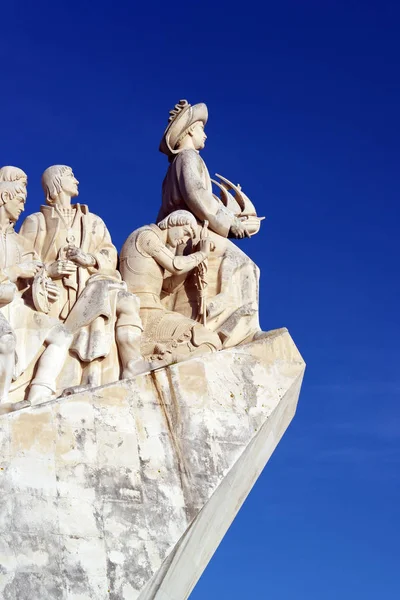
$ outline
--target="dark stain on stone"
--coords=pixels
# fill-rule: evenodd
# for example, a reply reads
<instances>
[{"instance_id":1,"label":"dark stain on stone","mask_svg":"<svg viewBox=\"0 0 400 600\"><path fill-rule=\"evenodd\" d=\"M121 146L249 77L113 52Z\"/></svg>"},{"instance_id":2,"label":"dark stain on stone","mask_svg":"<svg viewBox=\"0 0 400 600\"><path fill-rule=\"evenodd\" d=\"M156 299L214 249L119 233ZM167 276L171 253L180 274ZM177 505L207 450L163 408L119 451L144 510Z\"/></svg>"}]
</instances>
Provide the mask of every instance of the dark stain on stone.
<instances>
[{"instance_id":1,"label":"dark stain on stone","mask_svg":"<svg viewBox=\"0 0 400 600\"><path fill-rule=\"evenodd\" d=\"M139 564L137 558L137 549L131 548L124 536L120 536L115 545L124 555L125 559L123 563L118 565L114 563L108 557L107 562L107 575L109 583L109 588L110 600L121 600L123 593L122 587L128 583L137 591L143 588L151 575L152 572L148 555L144 547L140 550L141 560ZM109 555L112 548L107 549ZM131 568L135 564L135 570Z\"/></svg>"},{"instance_id":2,"label":"dark stain on stone","mask_svg":"<svg viewBox=\"0 0 400 600\"><path fill-rule=\"evenodd\" d=\"M175 452L182 491L184 497L186 510L193 518L198 512L194 509L193 488L191 474L184 457L181 446L179 437L177 434L181 428L181 417L179 403L175 393L175 388L171 376L171 372L168 366L165 370L168 380L171 402L170 406L166 403L155 372L151 371L151 379L154 385L165 419L168 428L169 436Z\"/></svg>"},{"instance_id":3,"label":"dark stain on stone","mask_svg":"<svg viewBox=\"0 0 400 600\"><path fill-rule=\"evenodd\" d=\"M89 581L88 576L83 567L79 564L68 564L64 566L63 573L64 578L68 581L68 586L72 592L83 594L87 594L88 590L90 590L90 585Z\"/></svg>"},{"instance_id":4,"label":"dark stain on stone","mask_svg":"<svg viewBox=\"0 0 400 600\"><path fill-rule=\"evenodd\" d=\"M257 396L258 386L254 383L254 379L252 367L256 365L257 360L253 359L247 364L240 364L240 372L242 383L243 395L245 399L248 406L252 407L256 406L257 402Z\"/></svg>"},{"instance_id":5,"label":"dark stain on stone","mask_svg":"<svg viewBox=\"0 0 400 600\"><path fill-rule=\"evenodd\" d=\"M84 448L86 440L86 433L87 435L86 429L83 428L83 429L79 431L75 431L75 437L78 449L81 451L84 451Z\"/></svg>"},{"instance_id":6,"label":"dark stain on stone","mask_svg":"<svg viewBox=\"0 0 400 600\"><path fill-rule=\"evenodd\" d=\"M114 563L107 556L107 576L109 584L109 588L110 600L120 600L120 596L116 588L116 582L117 576L116 578L116 573L118 566Z\"/></svg>"},{"instance_id":7,"label":"dark stain on stone","mask_svg":"<svg viewBox=\"0 0 400 600\"><path fill-rule=\"evenodd\" d=\"M17 572L11 582L7 584L4 590L4 600L32 600L36 599L45 600L62 600L65 596L61 578L55 578L53 574L48 574L44 578L40 573L26 572Z\"/></svg>"},{"instance_id":8,"label":"dark stain on stone","mask_svg":"<svg viewBox=\"0 0 400 600\"><path fill-rule=\"evenodd\" d=\"M96 471L95 493L100 503L102 499L118 500L122 500L131 502L135 504L143 502L143 494L141 481L132 480L132 470L126 467L115 468L103 466Z\"/></svg>"}]
</instances>

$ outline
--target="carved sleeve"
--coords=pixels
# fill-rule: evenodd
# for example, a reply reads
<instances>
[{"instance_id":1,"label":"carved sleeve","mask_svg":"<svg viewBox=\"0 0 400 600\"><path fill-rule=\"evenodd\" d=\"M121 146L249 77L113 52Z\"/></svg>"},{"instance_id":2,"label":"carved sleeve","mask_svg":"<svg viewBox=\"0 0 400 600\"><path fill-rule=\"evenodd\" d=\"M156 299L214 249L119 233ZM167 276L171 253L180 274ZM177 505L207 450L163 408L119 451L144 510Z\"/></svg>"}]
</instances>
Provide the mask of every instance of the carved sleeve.
<instances>
[{"instance_id":1,"label":"carved sleeve","mask_svg":"<svg viewBox=\"0 0 400 600\"><path fill-rule=\"evenodd\" d=\"M8 282L17 283L20 273L19 264L26 262L39 261L40 257L33 246L32 238L27 237L22 237L21 233L14 233L12 236L18 238L18 253L19 259L16 258L15 263L1 268L0 273L0 283ZM30 221L36 223L34 219ZM37 231L36 226L34 231ZM25 224L27 220L23 223Z\"/></svg>"},{"instance_id":2,"label":"carved sleeve","mask_svg":"<svg viewBox=\"0 0 400 600\"><path fill-rule=\"evenodd\" d=\"M19 232L19 236L23 239L24 245L26 248L30 248L36 252L39 257L42 250L40 240L41 233L43 235L44 230L44 226L41 222L43 219L43 215L40 213L35 213L28 216L23 222Z\"/></svg>"},{"instance_id":3,"label":"carved sleeve","mask_svg":"<svg viewBox=\"0 0 400 600\"><path fill-rule=\"evenodd\" d=\"M115 271L117 267L117 251L115 247L112 243L110 234L104 222L99 217L95 217L90 234L96 239L96 243L94 246L94 251L90 252L90 253L94 258L96 262L94 266L88 268L88 272L92 274L99 272L106 272Z\"/></svg>"},{"instance_id":4,"label":"carved sleeve","mask_svg":"<svg viewBox=\"0 0 400 600\"><path fill-rule=\"evenodd\" d=\"M136 244L140 253L151 257L163 268L172 274L182 274L190 271L207 258L207 255L203 252L196 252L188 256L177 256L162 242L154 231L149 230L145 230L138 236Z\"/></svg>"},{"instance_id":5,"label":"carved sleeve","mask_svg":"<svg viewBox=\"0 0 400 600\"><path fill-rule=\"evenodd\" d=\"M180 193L188 208L200 221L208 220L210 229L215 232L224 237L228 236L231 226L236 223L236 216L224 206L218 199L214 197L211 190L207 189L205 182L205 169L204 164L198 153L193 150L185 150L180 153L175 160Z\"/></svg>"}]
</instances>

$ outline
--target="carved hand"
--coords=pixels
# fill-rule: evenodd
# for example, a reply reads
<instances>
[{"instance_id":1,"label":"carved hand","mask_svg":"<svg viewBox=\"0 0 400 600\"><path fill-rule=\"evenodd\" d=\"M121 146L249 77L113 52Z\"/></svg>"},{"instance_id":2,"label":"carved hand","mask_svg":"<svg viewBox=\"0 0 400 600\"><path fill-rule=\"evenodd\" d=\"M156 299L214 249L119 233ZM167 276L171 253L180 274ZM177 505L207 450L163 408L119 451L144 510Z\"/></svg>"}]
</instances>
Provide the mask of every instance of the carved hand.
<instances>
[{"instance_id":1,"label":"carved hand","mask_svg":"<svg viewBox=\"0 0 400 600\"><path fill-rule=\"evenodd\" d=\"M239 238L240 239L246 237L250 237L250 235L246 228L244 224L240 222L238 222L231 226L230 231L230 236L235 238Z\"/></svg>"},{"instance_id":2,"label":"carved hand","mask_svg":"<svg viewBox=\"0 0 400 600\"><path fill-rule=\"evenodd\" d=\"M50 302L54 302L55 301L59 298L60 294L60 290L58 289L57 285L53 284L50 280L46 280L45 283L45 288L47 293L47 297Z\"/></svg>"},{"instance_id":3,"label":"carved hand","mask_svg":"<svg viewBox=\"0 0 400 600\"><path fill-rule=\"evenodd\" d=\"M211 240L210 238L206 238L199 241L199 251L206 253L208 255L215 249L215 245L214 244Z\"/></svg>"},{"instance_id":4,"label":"carved hand","mask_svg":"<svg viewBox=\"0 0 400 600\"><path fill-rule=\"evenodd\" d=\"M17 273L19 278L24 279L29 279L35 276L39 272L43 265L40 261L30 261L28 262L24 262L17 265Z\"/></svg>"},{"instance_id":5,"label":"carved hand","mask_svg":"<svg viewBox=\"0 0 400 600\"><path fill-rule=\"evenodd\" d=\"M59 279L63 277L63 276L67 276L77 271L77 266L73 262L66 260L57 260L48 266L46 270L48 275L53 279Z\"/></svg>"},{"instance_id":6,"label":"carved hand","mask_svg":"<svg viewBox=\"0 0 400 600\"><path fill-rule=\"evenodd\" d=\"M76 264L82 267L92 267L96 265L96 260L93 256L82 251L81 249L74 246L70 246L67 250L66 255L67 253L67 258L74 262Z\"/></svg>"}]
</instances>

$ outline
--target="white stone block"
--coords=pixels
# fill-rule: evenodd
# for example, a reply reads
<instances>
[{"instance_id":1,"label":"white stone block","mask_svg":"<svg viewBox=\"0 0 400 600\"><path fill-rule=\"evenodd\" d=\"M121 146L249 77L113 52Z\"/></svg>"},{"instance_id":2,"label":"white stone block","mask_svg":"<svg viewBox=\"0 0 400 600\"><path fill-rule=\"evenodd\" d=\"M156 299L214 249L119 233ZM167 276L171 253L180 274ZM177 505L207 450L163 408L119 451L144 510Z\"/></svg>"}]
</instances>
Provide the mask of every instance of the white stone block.
<instances>
[{"instance_id":1,"label":"white stone block","mask_svg":"<svg viewBox=\"0 0 400 600\"><path fill-rule=\"evenodd\" d=\"M286 429L295 412L305 364L286 330L277 330L264 339L215 354L207 355L125 381L0 416L0 595L8 600L183 600L187 598Z\"/></svg>"}]
</instances>

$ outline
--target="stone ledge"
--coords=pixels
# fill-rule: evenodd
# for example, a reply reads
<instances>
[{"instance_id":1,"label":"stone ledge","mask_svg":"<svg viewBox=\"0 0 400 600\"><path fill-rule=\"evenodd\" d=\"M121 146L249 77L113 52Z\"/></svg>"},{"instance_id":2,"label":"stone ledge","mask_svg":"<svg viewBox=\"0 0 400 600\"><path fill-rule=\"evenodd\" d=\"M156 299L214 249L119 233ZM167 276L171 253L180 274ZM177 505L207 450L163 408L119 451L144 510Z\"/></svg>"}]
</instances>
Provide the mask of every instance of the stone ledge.
<instances>
[{"instance_id":1,"label":"stone ledge","mask_svg":"<svg viewBox=\"0 0 400 600\"><path fill-rule=\"evenodd\" d=\"M0 418L0 495L2 499L0 518L0 563L4 572L0 585L0 594L5 600L86 599L184 600L188 596L294 415L305 365L288 332L282 328L253 343L198 358L126 380L6 414Z\"/></svg>"}]
</instances>

